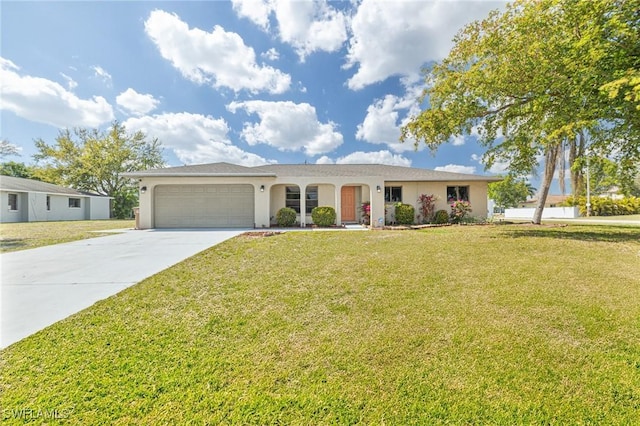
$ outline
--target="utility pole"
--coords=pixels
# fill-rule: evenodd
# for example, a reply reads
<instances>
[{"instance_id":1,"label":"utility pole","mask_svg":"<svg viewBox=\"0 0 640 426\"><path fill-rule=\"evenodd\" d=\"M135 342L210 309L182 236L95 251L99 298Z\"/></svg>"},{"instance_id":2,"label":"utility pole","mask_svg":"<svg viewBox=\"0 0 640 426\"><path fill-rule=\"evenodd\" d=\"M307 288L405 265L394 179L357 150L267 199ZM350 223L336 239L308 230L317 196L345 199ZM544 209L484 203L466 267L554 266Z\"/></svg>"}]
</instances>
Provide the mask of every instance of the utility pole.
<instances>
[{"instance_id":1,"label":"utility pole","mask_svg":"<svg viewBox=\"0 0 640 426\"><path fill-rule=\"evenodd\" d=\"M587 179L586 186L586 216L589 217L591 216L591 209L590 188L590 154L588 150L587 149L586 155L587 153L586 181Z\"/></svg>"}]
</instances>

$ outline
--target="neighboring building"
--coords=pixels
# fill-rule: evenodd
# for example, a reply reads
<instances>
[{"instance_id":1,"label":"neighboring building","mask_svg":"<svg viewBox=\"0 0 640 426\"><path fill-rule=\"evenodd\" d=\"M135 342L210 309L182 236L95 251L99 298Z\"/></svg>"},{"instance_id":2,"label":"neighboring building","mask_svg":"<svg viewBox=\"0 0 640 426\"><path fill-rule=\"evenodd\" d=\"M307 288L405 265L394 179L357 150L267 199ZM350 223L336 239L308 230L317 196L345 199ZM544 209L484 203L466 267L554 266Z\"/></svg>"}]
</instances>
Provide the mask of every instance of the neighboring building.
<instances>
[{"instance_id":1,"label":"neighboring building","mask_svg":"<svg viewBox=\"0 0 640 426\"><path fill-rule=\"evenodd\" d=\"M472 206L474 216L487 217L487 184L502 179L497 177L453 173L406 167L382 165L326 165L308 164L247 167L226 163L215 163L148 170L124 174L139 181L140 195L139 228L266 227L274 225L277 211L283 207L292 207L297 213L300 226L311 224L311 210L318 205L335 207L338 225L361 222L362 214L360 207L363 202L370 202L372 226L385 225L385 205L400 202L413 205L418 215L417 200L420 194L435 194L438 198L436 209L450 210L448 200L458 198L468 200ZM387 221L391 209L387 209Z\"/></svg>"},{"instance_id":2,"label":"neighboring building","mask_svg":"<svg viewBox=\"0 0 640 426\"><path fill-rule=\"evenodd\" d=\"M0 194L1 198L0 223L15 222L87 220L110 219L110 202L112 198L84 192L52 184L29 179L7 176L0 176Z\"/></svg>"},{"instance_id":3,"label":"neighboring building","mask_svg":"<svg viewBox=\"0 0 640 426\"><path fill-rule=\"evenodd\" d=\"M567 195L553 195L549 194L546 199L544 207L547 208L559 207L570 197ZM534 199L531 199L521 203L519 205L520 208L537 208L538 198Z\"/></svg>"}]
</instances>

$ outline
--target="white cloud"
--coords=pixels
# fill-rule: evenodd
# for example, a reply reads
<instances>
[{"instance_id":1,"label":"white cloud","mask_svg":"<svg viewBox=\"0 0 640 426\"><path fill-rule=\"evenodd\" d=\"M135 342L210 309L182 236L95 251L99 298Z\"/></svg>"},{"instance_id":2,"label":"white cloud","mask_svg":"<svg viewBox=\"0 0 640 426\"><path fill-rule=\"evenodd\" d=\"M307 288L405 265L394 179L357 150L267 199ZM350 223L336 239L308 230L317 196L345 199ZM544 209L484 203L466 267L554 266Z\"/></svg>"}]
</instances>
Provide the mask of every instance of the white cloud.
<instances>
[{"instance_id":1,"label":"white cloud","mask_svg":"<svg viewBox=\"0 0 640 426\"><path fill-rule=\"evenodd\" d=\"M326 156L319 158L316 163L319 164L381 164L403 166L407 167L411 166L411 160L407 159L407 158L397 154L393 154L387 150L381 150L383 151L371 152L364 152L360 151L354 152L342 157L340 157L334 161L330 158Z\"/></svg>"},{"instance_id":2,"label":"white cloud","mask_svg":"<svg viewBox=\"0 0 640 426\"><path fill-rule=\"evenodd\" d=\"M128 88L127 90L119 94L116 98L116 103L131 113L138 116L145 115L158 107L159 101L150 94L143 94L137 93L133 88Z\"/></svg>"},{"instance_id":3,"label":"white cloud","mask_svg":"<svg viewBox=\"0 0 640 426\"><path fill-rule=\"evenodd\" d=\"M232 5L238 16L247 18L255 24L262 28L265 31L269 29L269 17L274 8L271 0L232 0Z\"/></svg>"},{"instance_id":4,"label":"white cloud","mask_svg":"<svg viewBox=\"0 0 640 426\"><path fill-rule=\"evenodd\" d=\"M249 19L265 31L269 31L269 17L273 12L278 24L278 34L281 41L291 45L296 51L301 61L304 61L306 56L316 51L334 52L339 50L347 38L348 19L344 14L330 6L326 0L308 1L272 0L261 1L251 0L233 0L233 7L238 15Z\"/></svg>"},{"instance_id":5,"label":"white cloud","mask_svg":"<svg viewBox=\"0 0 640 426\"><path fill-rule=\"evenodd\" d=\"M272 146L282 151L303 151L309 155L315 155L330 152L343 143L343 135L335 131L336 126L334 122L323 123L319 122L314 107L306 103L297 104L289 101L283 102L256 101L232 102L226 108L234 113L239 109L243 109L249 114L257 114L260 119L260 123L253 123L245 122L242 132L242 137L251 145L262 143Z\"/></svg>"},{"instance_id":6,"label":"white cloud","mask_svg":"<svg viewBox=\"0 0 640 426\"><path fill-rule=\"evenodd\" d=\"M158 115L130 118L123 123L129 131L142 131L150 137L157 137L165 148L171 148L180 161L186 164L195 164L224 161L247 166L253 166L267 164L273 162L251 153L246 152L231 144L228 138L228 126L224 119L217 119L199 114L183 113L169 113Z\"/></svg>"},{"instance_id":7,"label":"white cloud","mask_svg":"<svg viewBox=\"0 0 640 426\"><path fill-rule=\"evenodd\" d=\"M210 33L197 28L192 29L176 15L159 10L154 10L145 23L145 31L158 48L162 56L181 72L184 77L198 84L210 84L216 88L226 87L236 92L244 90L254 93L265 91L272 93L282 93L289 89L291 79L289 75L269 66L256 64L255 50L245 45L243 39L236 33L226 31L217 24Z\"/></svg>"},{"instance_id":8,"label":"white cloud","mask_svg":"<svg viewBox=\"0 0 640 426\"><path fill-rule=\"evenodd\" d=\"M365 141L374 144L386 144L395 152L412 151L416 149L414 140L408 140L403 143L398 142L402 131L399 129L408 122L410 116L419 113L420 109L418 100L421 90L418 86L411 86L407 88L404 96L400 97L393 95L387 95L382 99L378 99L367 108L367 114L362 122L357 126L356 139ZM425 144L418 144L418 150L424 149Z\"/></svg>"},{"instance_id":9,"label":"white cloud","mask_svg":"<svg viewBox=\"0 0 640 426\"><path fill-rule=\"evenodd\" d=\"M335 164L335 161L333 160L329 157L325 155L326 156L322 156L316 160L316 164Z\"/></svg>"},{"instance_id":10,"label":"white cloud","mask_svg":"<svg viewBox=\"0 0 640 426\"><path fill-rule=\"evenodd\" d=\"M489 173L499 175L504 175L509 173L509 169L510 165L509 162L503 161L494 161L490 168L486 169ZM482 156L476 154L472 154L471 159L474 161L476 161L484 167L482 168L486 168L486 166Z\"/></svg>"},{"instance_id":11,"label":"white cloud","mask_svg":"<svg viewBox=\"0 0 640 426\"><path fill-rule=\"evenodd\" d=\"M265 52L264 51L261 55L262 58L267 59L273 61L275 61L279 59L279 55L278 51L274 48L271 48Z\"/></svg>"},{"instance_id":12,"label":"white cloud","mask_svg":"<svg viewBox=\"0 0 640 426\"><path fill-rule=\"evenodd\" d=\"M60 75L64 78L67 83L67 86L69 90L74 90L78 85L79 84L75 81L69 76L61 72Z\"/></svg>"},{"instance_id":13,"label":"white cloud","mask_svg":"<svg viewBox=\"0 0 640 426\"><path fill-rule=\"evenodd\" d=\"M476 172L476 168L473 166L467 166L451 164L449 164L445 166L434 167L436 168L433 170L440 171L459 173L468 174L473 174Z\"/></svg>"},{"instance_id":14,"label":"white cloud","mask_svg":"<svg viewBox=\"0 0 640 426\"><path fill-rule=\"evenodd\" d=\"M102 67L98 66L92 66L93 69L96 77L100 78L109 88L112 84L112 76L105 70Z\"/></svg>"},{"instance_id":15,"label":"white cloud","mask_svg":"<svg viewBox=\"0 0 640 426\"><path fill-rule=\"evenodd\" d=\"M504 2L484 1L448 1L444 0L424 1L388 1L364 0L359 4L351 23L352 35L349 44L345 68L358 67L355 75L348 80L348 87L357 90L374 83L382 81L393 75L406 76L412 79L417 79L422 65L429 61L443 59L452 46L451 40L457 31L465 24L485 17L489 10L504 6Z\"/></svg>"},{"instance_id":16,"label":"white cloud","mask_svg":"<svg viewBox=\"0 0 640 426\"><path fill-rule=\"evenodd\" d=\"M0 109L11 111L21 117L31 121L49 124L58 128L81 127L96 127L114 119L113 107L102 96L95 96L90 99L81 99L58 83L47 79L18 74L19 68L11 61L0 57L0 105Z\"/></svg>"}]
</instances>

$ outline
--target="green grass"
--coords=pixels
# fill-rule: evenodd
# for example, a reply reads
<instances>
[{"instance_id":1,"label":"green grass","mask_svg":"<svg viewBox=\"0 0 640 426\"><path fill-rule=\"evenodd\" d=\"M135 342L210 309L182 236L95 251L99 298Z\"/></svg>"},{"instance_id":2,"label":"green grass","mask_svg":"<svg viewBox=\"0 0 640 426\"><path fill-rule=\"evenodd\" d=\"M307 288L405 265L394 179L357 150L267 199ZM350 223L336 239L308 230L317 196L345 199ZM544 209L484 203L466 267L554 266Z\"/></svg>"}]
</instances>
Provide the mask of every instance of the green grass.
<instances>
[{"instance_id":1,"label":"green grass","mask_svg":"<svg viewBox=\"0 0 640 426\"><path fill-rule=\"evenodd\" d=\"M578 220L600 221L618 220L629 221L638 221L640 224L640 215L625 215L621 216L598 216L582 217Z\"/></svg>"},{"instance_id":2,"label":"green grass","mask_svg":"<svg viewBox=\"0 0 640 426\"><path fill-rule=\"evenodd\" d=\"M108 234L97 231L131 228L135 226L134 220L100 220L98 221L71 221L49 222L7 223L0 224L0 252L6 252L27 249L96 237Z\"/></svg>"},{"instance_id":3,"label":"green grass","mask_svg":"<svg viewBox=\"0 0 640 426\"><path fill-rule=\"evenodd\" d=\"M66 424L293 424L640 424L640 229L631 227L506 225L502 226L456 226L419 231L329 232L292 232L265 238L239 237L212 248L2 351L0 374L2 415L7 424L23 424L19 410L46 413L56 409Z\"/></svg>"}]
</instances>

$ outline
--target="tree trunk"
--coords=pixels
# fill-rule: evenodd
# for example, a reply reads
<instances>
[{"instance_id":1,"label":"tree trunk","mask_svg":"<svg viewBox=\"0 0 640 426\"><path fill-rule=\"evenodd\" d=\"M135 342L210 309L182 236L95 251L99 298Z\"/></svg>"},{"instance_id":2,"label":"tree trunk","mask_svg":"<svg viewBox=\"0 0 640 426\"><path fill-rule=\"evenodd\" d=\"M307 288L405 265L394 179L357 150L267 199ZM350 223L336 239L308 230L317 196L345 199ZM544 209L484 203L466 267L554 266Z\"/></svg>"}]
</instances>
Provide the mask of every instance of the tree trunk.
<instances>
[{"instance_id":1,"label":"tree trunk","mask_svg":"<svg viewBox=\"0 0 640 426\"><path fill-rule=\"evenodd\" d=\"M576 139L572 140L570 144L569 157L569 165L571 172L571 185L572 195L575 197L581 195L584 190L584 176L581 168L578 169L574 168L574 164L577 158L582 157L584 153L585 140L583 131L581 131L576 135Z\"/></svg>"},{"instance_id":2,"label":"tree trunk","mask_svg":"<svg viewBox=\"0 0 640 426\"><path fill-rule=\"evenodd\" d=\"M558 155L559 145L555 145L548 147L545 156L545 169L543 178L539 192L537 205L534 213L533 222L535 224L541 224L542 214L553 178L555 170Z\"/></svg>"}]
</instances>

